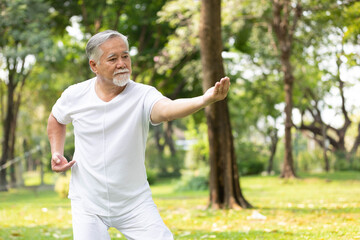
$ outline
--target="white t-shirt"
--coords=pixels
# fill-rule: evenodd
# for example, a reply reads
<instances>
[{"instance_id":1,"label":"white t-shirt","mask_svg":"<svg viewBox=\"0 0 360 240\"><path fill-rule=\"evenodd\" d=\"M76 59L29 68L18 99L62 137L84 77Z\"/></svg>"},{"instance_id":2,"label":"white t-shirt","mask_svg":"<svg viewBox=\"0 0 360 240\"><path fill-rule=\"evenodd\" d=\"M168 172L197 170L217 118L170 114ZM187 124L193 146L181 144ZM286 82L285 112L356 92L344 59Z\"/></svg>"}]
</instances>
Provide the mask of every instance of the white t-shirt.
<instances>
[{"instance_id":1,"label":"white t-shirt","mask_svg":"<svg viewBox=\"0 0 360 240\"><path fill-rule=\"evenodd\" d=\"M86 211L103 216L114 216L123 214L134 208L151 195L144 164L146 143L149 127L151 109L156 102L165 97L153 87L131 81L127 85L123 92L108 102L102 101L95 92L95 78L73 85L66 89L53 107L52 113L59 123L66 124L72 122L74 127L75 143L75 152L73 157L76 163L72 168L72 174L70 183L69 198L81 200Z\"/></svg>"}]
</instances>

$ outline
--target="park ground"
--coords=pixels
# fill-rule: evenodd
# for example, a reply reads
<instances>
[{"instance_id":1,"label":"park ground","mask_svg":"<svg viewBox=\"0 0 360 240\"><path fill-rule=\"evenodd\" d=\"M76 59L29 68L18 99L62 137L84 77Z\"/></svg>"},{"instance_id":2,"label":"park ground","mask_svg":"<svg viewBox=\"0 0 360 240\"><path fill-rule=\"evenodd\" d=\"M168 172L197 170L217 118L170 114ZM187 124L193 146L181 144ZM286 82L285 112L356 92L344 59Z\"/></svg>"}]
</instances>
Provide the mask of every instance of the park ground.
<instances>
[{"instance_id":1,"label":"park ground","mask_svg":"<svg viewBox=\"0 0 360 240\"><path fill-rule=\"evenodd\" d=\"M177 180L165 180L159 181L152 186L153 196L166 225L171 229L176 239L319 239L340 239L353 240L360 239L360 172L337 172L336 173L304 174L298 179L285 180L275 176L247 176L241 178L241 186L246 199L256 207L252 209L228 210L213 210L207 208L208 198L208 191L179 192L174 190ZM72 239L70 204L69 199L62 199L52 190L34 188L12 189L8 192L0 193L0 240L15 239ZM126 239L118 232L111 228L110 232L112 239Z\"/></svg>"}]
</instances>

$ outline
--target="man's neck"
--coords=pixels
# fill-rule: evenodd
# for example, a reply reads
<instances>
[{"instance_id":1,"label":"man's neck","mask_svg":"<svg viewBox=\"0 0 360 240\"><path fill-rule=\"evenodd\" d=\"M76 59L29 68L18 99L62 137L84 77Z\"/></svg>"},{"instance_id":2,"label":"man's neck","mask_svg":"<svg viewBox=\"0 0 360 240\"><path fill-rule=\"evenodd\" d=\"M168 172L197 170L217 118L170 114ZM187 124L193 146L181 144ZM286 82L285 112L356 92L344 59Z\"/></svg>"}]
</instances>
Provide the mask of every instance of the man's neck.
<instances>
[{"instance_id":1,"label":"man's neck","mask_svg":"<svg viewBox=\"0 0 360 240\"><path fill-rule=\"evenodd\" d=\"M116 86L116 85L112 83L108 83L103 80L99 77L97 77L95 83L95 91L98 97L102 100L106 102L108 102L110 101L122 92L126 87L126 85L122 87L120 86Z\"/></svg>"}]
</instances>

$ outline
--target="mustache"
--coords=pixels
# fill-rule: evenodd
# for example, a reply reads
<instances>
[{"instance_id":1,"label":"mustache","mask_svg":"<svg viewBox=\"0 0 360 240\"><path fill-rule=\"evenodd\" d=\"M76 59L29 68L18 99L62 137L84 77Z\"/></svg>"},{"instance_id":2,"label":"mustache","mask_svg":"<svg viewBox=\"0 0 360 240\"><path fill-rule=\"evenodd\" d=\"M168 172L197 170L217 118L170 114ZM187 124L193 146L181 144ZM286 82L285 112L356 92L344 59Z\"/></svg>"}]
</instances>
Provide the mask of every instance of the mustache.
<instances>
[{"instance_id":1,"label":"mustache","mask_svg":"<svg viewBox=\"0 0 360 240\"><path fill-rule=\"evenodd\" d=\"M131 72L127 69L122 69L120 70L115 72L114 75L123 73L127 73Z\"/></svg>"}]
</instances>

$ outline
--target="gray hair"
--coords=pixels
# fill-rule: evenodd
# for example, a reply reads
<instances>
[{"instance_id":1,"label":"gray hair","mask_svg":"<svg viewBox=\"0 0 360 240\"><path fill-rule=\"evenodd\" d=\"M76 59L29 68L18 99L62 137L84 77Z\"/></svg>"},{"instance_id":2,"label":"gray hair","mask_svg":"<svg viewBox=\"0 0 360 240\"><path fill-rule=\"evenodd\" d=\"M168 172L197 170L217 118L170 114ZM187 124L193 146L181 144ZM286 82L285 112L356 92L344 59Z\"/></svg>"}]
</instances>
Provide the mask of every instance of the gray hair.
<instances>
[{"instance_id":1,"label":"gray hair","mask_svg":"<svg viewBox=\"0 0 360 240\"><path fill-rule=\"evenodd\" d=\"M109 39L117 37L121 38L125 43L127 47L128 51L129 49L129 44L126 36L116 31L112 30L105 30L107 31L100 32L91 37L88 42L86 46L86 54L89 60L93 60L98 63L100 58L103 53L99 47L105 42Z\"/></svg>"}]
</instances>

